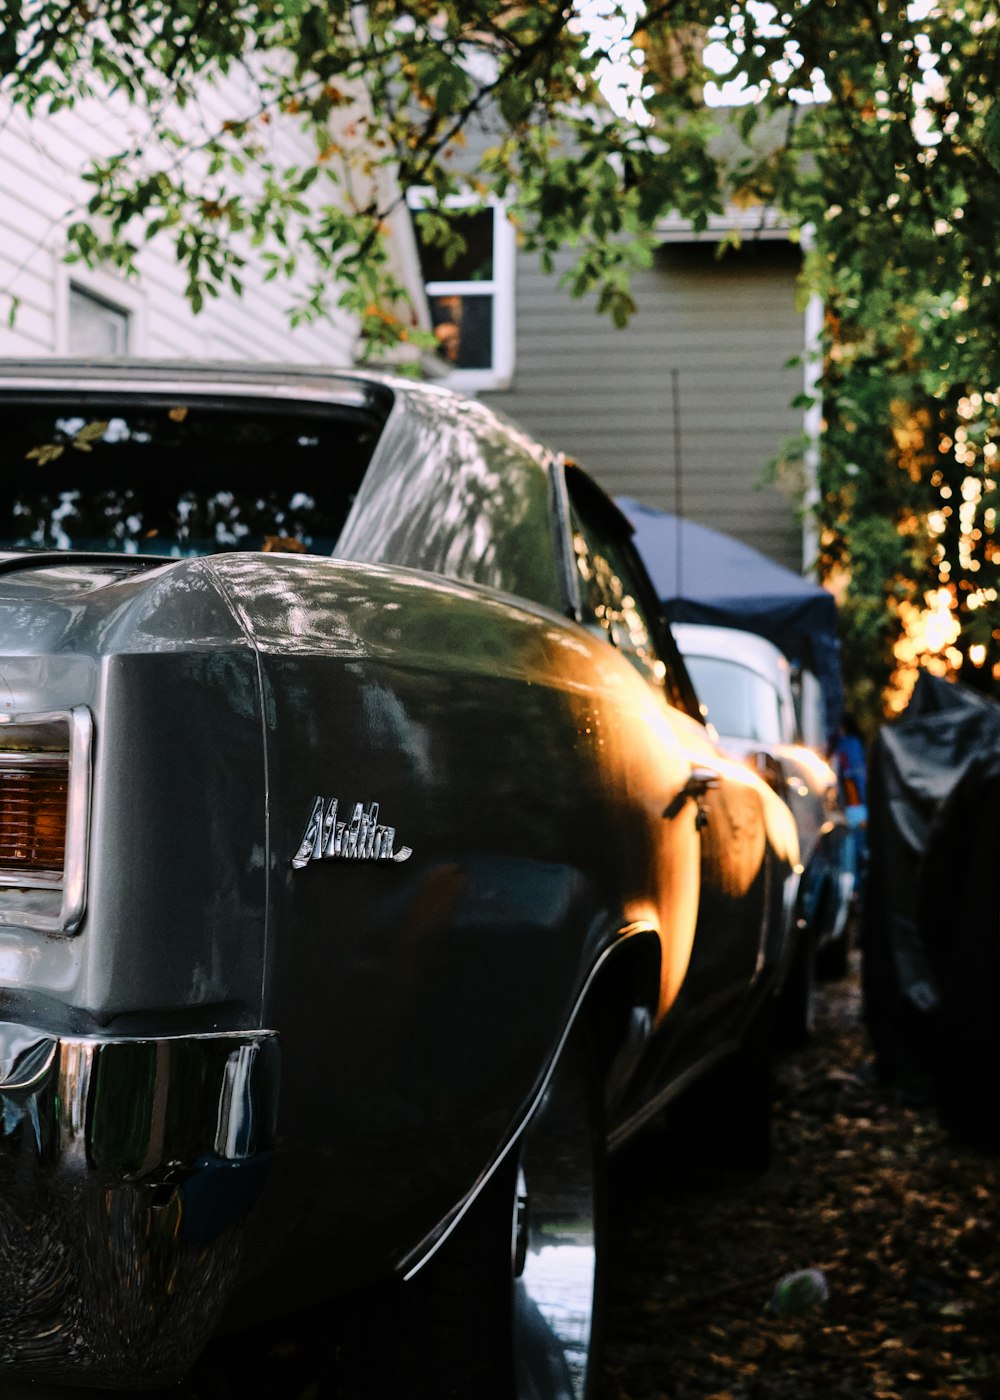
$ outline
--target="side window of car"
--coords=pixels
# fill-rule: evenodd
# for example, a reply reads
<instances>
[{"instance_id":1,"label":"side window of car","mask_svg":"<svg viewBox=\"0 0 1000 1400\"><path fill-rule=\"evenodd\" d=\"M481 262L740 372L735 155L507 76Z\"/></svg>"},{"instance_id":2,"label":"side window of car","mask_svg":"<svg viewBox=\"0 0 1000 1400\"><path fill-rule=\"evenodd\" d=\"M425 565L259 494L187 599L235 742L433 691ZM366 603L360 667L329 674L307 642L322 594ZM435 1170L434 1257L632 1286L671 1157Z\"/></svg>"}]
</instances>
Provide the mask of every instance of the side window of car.
<instances>
[{"instance_id":1,"label":"side window of car","mask_svg":"<svg viewBox=\"0 0 1000 1400\"><path fill-rule=\"evenodd\" d=\"M607 638L631 662L647 681L670 693L667 666L657 650L655 626L647 614L642 588L626 547L609 533L583 517L576 503L571 502L570 511L573 548L578 573L584 625Z\"/></svg>"},{"instance_id":2,"label":"side window of car","mask_svg":"<svg viewBox=\"0 0 1000 1400\"><path fill-rule=\"evenodd\" d=\"M407 566L498 589L561 610L564 600L557 560L553 551L549 485L544 448L482 404L431 390L407 397L405 413L391 420L337 547L339 556L365 562Z\"/></svg>"},{"instance_id":3,"label":"side window of car","mask_svg":"<svg viewBox=\"0 0 1000 1400\"><path fill-rule=\"evenodd\" d=\"M643 678L665 696L668 702L700 722L704 722L699 702L673 637L662 613L652 584L632 544L628 523L604 494L574 463L567 462L565 469L569 521L577 579L581 620L588 629L606 639L626 656Z\"/></svg>"}]
</instances>

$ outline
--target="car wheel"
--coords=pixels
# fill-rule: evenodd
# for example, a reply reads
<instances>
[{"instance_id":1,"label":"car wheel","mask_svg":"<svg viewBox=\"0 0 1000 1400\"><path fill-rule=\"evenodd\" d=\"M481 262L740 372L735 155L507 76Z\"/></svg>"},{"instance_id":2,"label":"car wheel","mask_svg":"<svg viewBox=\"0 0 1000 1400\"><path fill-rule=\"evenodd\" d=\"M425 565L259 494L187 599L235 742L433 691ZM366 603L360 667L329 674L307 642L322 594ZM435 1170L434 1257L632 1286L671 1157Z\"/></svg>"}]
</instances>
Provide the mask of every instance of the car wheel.
<instances>
[{"instance_id":1,"label":"car wheel","mask_svg":"<svg viewBox=\"0 0 1000 1400\"><path fill-rule=\"evenodd\" d=\"M603 1206L604 1150L589 1049L582 1035L568 1042L516 1152L504 1162L448 1240L406 1288L410 1295L408 1330L414 1363L406 1378L408 1395L444 1400L592 1400L596 1386Z\"/></svg>"},{"instance_id":2,"label":"car wheel","mask_svg":"<svg viewBox=\"0 0 1000 1400\"><path fill-rule=\"evenodd\" d=\"M735 1171L755 1175L765 1170L771 1163L774 1085L773 1067L777 1014L777 1002L772 998L767 1001L748 1028L738 1050L708 1072L668 1108L666 1120L673 1157L690 1169Z\"/></svg>"},{"instance_id":3,"label":"car wheel","mask_svg":"<svg viewBox=\"0 0 1000 1400\"><path fill-rule=\"evenodd\" d=\"M819 979L825 981L840 980L846 976L849 968L849 957L851 946L851 927L848 921L838 938L827 944L818 951L816 963L816 971Z\"/></svg>"},{"instance_id":4,"label":"car wheel","mask_svg":"<svg viewBox=\"0 0 1000 1400\"><path fill-rule=\"evenodd\" d=\"M804 1048L810 1041L814 1027L815 1017L818 955L814 947L812 930L806 927L799 930L795 953L785 983L778 996L775 1028L776 1042L779 1049L789 1051Z\"/></svg>"},{"instance_id":5,"label":"car wheel","mask_svg":"<svg viewBox=\"0 0 1000 1400\"><path fill-rule=\"evenodd\" d=\"M588 1400L595 1388L598 1321L600 1224L602 1212L603 1143L598 1140L593 1085L586 1048L579 1040L560 1061L545 1097L526 1134L518 1161L513 1219L512 1275L513 1279L512 1340L515 1397L519 1400Z\"/></svg>"}]
</instances>

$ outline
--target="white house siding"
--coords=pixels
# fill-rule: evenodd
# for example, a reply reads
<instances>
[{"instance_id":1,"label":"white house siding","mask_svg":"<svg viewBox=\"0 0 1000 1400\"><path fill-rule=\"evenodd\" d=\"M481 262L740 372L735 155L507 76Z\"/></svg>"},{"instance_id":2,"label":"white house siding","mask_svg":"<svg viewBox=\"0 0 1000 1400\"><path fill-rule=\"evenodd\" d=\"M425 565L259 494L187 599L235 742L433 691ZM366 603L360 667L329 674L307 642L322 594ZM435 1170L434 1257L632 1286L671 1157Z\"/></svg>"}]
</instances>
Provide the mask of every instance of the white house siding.
<instances>
[{"instance_id":1,"label":"white house siding","mask_svg":"<svg viewBox=\"0 0 1000 1400\"><path fill-rule=\"evenodd\" d=\"M306 282L264 281L251 253L240 277L246 287L242 299L227 289L195 316L184 298L185 279L169 242L152 241L140 254L140 279L126 280L112 271L93 274L77 264L63 264L67 224L83 212L89 192L80 175L90 158L126 148L141 117L121 104L91 102L49 118L27 118L22 111L0 108L0 355L28 356L66 353L66 309L70 281L130 311L130 354L158 357L208 358L349 364L354 346L353 321L340 312L312 325L289 328L287 311ZM199 104L198 117L209 131L248 109L234 80L225 90L207 90ZM289 119L261 129L261 136L287 165L300 161L309 150ZM396 273L408 285L419 289L419 276L406 222L400 221ZM19 301L13 326L6 324L11 295Z\"/></svg>"},{"instance_id":2,"label":"white house siding","mask_svg":"<svg viewBox=\"0 0 1000 1400\"><path fill-rule=\"evenodd\" d=\"M785 368L787 360L803 353L804 321L794 301L799 252L785 241L750 243L718 260L711 244L668 244L660 250L654 268L635 277L634 292L640 310L626 329L617 331L595 313L592 301L574 301L526 255L518 258L516 295L517 355L512 389L483 396L549 443L578 459L612 494L629 495L649 505L674 511L677 503L671 370L679 370L683 514L736 537L796 571L802 567L802 534L792 502L775 485L759 485L764 468L788 438L803 431L803 414L788 405L802 385L803 368Z\"/></svg>"}]
</instances>

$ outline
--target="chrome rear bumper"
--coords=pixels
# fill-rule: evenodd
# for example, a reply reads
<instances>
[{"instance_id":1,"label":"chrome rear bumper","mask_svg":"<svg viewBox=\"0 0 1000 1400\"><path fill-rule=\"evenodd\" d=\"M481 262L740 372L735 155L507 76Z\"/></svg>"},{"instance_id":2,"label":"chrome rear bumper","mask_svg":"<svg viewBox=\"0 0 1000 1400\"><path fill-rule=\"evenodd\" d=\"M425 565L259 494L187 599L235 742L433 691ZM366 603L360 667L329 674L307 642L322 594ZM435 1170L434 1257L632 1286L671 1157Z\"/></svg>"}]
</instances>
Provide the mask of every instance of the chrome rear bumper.
<instances>
[{"instance_id":1,"label":"chrome rear bumper","mask_svg":"<svg viewBox=\"0 0 1000 1400\"><path fill-rule=\"evenodd\" d=\"M249 1212L258 1197L270 1158L277 1096L278 1044L273 1032L257 1031L140 1039L51 1036L29 1027L0 1022L0 1373L118 1386L161 1383L181 1375L208 1340L235 1278Z\"/></svg>"}]
</instances>

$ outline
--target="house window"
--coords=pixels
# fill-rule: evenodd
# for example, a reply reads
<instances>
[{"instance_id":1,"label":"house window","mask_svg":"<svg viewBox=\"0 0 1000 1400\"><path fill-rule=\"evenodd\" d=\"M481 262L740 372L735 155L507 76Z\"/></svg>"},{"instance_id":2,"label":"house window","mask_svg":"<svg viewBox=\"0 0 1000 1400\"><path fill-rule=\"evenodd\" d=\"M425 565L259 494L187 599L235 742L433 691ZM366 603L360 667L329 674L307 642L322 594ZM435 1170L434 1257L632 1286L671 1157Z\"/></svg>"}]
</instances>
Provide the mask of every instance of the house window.
<instances>
[{"instance_id":1,"label":"house window","mask_svg":"<svg viewBox=\"0 0 1000 1400\"><path fill-rule=\"evenodd\" d=\"M69 287L68 304L67 349L69 354L84 356L123 356L129 352L129 330L130 314L127 310L72 283Z\"/></svg>"},{"instance_id":2,"label":"house window","mask_svg":"<svg viewBox=\"0 0 1000 1400\"><path fill-rule=\"evenodd\" d=\"M514 357L514 230L502 205L493 201L485 206L465 207L457 203L446 215L467 243L464 253L447 265L440 248L423 243L418 219L415 224L423 277L432 323L441 355L453 369L449 381L458 387L472 390L506 388L511 382ZM420 191L410 196L411 208L417 211L423 206Z\"/></svg>"}]
</instances>

